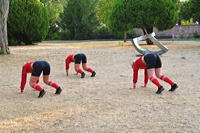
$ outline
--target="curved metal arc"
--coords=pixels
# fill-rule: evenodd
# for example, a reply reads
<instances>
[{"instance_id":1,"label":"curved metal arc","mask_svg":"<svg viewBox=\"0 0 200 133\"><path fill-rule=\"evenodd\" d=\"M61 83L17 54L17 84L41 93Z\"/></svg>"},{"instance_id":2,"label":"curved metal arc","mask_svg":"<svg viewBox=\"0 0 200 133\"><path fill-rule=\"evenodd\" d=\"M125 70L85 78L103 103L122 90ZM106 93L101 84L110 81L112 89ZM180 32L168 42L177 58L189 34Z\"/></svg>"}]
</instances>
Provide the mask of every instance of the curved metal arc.
<instances>
[{"instance_id":1,"label":"curved metal arc","mask_svg":"<svg viewBox=\"0 0 200 133\"><path fill-rule=\"evenodd\" d=\"M147 35L150 40L155 44L162 50L165 52L169 51L167 50L169 49L165 46L155 38L155 33L154 32L151 34Z\"/></svg>"},{"instance_id":2,"label":"curved metal arc","mask_svg":"<svg viewBox=\"0 0 200 133\"><path fill-rule=\"evenodd\" d=\"M156 53L160 55L166 53L168 50L168 48L166 47L161 43L154 37L155 35L154 31L152 34L150 34L143 36L138 37L131 40L132 44L136 50L137 51L143 55L148 53L152 53L152 52ZM151 51L147 49L141 48L138 43L138 41L146 40L148 38L162 50L158 51Z\"/></svg>"}]
</instances>

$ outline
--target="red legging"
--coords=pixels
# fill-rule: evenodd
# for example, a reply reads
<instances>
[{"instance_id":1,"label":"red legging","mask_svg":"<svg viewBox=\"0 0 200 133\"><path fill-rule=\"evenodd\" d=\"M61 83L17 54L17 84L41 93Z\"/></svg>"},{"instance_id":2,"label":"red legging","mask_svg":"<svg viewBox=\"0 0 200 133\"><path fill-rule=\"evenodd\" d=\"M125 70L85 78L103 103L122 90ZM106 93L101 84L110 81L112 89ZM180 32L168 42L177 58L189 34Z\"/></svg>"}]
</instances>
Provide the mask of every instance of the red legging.
<instances>
[{"instance_id":1,"label":"red legging","mask_svg":"<svg viewBox=\"0 0 200 133\"><path fill-rule=\"evenodd\" d=\"M86 72L91 72L91 73L95 71L90 68L84 68L84 70L88 71Z\"/></svg>"},{"instance_id":2,"label":"red legging","mask_svg":"<svg viewBox=\"0 0 200 133\"><path fill-rule=\"evenodd\" d=\"M157 77L166 82L172 86L174 85L174 83L171 79L164 75L161 75L161 68L157 68L156 70L155 68L156 75Z\"/></svg>"},{"instance_id":3,"label":"red legging","mask_svg":"<svg viewBox=\"0 0 200 133\"><path fill-rule=\"evenodd\" d=\"M31 87L39 91L42 91L44 89L37 84L38 83L33 83L29 85L31 86Z\"/></svg>"},{"instance_id":4,"label":"red legging","mask_svg":"<svg viewBox=\"0 0 200 133\"><path fill-rule=\"evenodd\" d=\"M51 86L57 89L58 88L60 87L55 83L51 81L48 81L47 85Z\"/></svg>"},{"instance_id":5,"label":"red legging","mask_svg":"<svg viewBox=\"0 0 200 133\"><path fill-rule=\"evenodd\" d=\"M158 80L154 77L154 73L155 73L157 77L166 82L170 84L171 86L174 85L174 82L172 81L167 77L163 75L161 75L161 68L155 68L157 69L151 68L153 69L147 69L148 74L149 78L152 82L153 83L158 87L162 86L161 85Z\"/></svg>"}]
</instances>

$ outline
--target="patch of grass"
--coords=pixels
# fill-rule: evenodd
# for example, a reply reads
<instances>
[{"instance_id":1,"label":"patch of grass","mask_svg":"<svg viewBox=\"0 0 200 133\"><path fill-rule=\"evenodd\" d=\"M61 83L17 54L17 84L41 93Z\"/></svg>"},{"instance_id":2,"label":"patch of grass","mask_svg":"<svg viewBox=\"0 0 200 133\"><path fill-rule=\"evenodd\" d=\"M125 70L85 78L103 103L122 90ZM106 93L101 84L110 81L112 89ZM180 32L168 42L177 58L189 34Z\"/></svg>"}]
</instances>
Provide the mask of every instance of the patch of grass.
<instances>
[{"instance_id":1,"label":"patch of grass","mask_svg":"<svg viewBox=\"0 0 200 133\"><path fill-rule=\"evenodd\" d=\"M118 46L124 46L125 45L124 42L118 42Z\"/></svg>"}]
</instances>

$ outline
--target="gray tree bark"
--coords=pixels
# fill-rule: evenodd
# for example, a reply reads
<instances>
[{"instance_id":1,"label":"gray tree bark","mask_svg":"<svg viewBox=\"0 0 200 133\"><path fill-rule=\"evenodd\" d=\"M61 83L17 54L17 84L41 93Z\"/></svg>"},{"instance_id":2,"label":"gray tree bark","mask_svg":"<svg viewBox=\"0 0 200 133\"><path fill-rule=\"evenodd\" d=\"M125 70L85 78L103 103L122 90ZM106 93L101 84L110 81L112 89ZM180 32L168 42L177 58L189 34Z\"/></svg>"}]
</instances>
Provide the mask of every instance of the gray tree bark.
<instances>
[{"instance_id":1,"label":"gray tree bark","mask_svg":"<svg viewBox=\"0 0 200 133\"><path fill-rule=\"evenodd\" d=\"M7 21L9 10L9 0L0 0L0 49L1 47L0 51L1 50L0 52L3 54L10 54L10 52L8 46L7 30Z\"/></svg>"}]
</instances>

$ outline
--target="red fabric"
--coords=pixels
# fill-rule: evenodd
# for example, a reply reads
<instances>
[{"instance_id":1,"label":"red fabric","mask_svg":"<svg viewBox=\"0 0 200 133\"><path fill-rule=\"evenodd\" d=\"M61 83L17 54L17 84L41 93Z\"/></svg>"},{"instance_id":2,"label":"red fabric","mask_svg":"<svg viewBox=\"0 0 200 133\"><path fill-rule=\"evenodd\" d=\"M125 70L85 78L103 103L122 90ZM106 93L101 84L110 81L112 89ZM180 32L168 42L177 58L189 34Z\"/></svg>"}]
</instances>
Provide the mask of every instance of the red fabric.
<instances>
[{"instance_id":1,"label":"red fabric","mask_svg":"<svg viewBox=\"0 0 200 133\"><path fill-rule=\"evenodd\" d=\"M29 62L25 64L24 64L22 68L21 82L21 87L20 85L21 91L22 92L23 92L25 87L27 75L27 73L32 73L32 69L31 64L32 66L33 62Z\"/></svg>"},{"instance_id":2,"label":"red fabric","mask_svg":"<svg viewBox=\"0 0 200 133\"><path fill-rule=\"evenodd\" d=\"M174 82L172 81L170 81L172 80L167 77L163 75L159 78L162 80L163 80L168 83L172 86L174 85Z\"/></svg>"},{"instance_id":3,"label":"red fabric","mask_svg":"<svg viewBox=\"0 0 200 133\"><path fill-rule=\"evenodd\" d=\"M55 83L51 81L50 82L49 80L48 85L53 87L57 89L58 88L60 87Z\"/></svg>"},{"instance_id":4,"label":"red fabric","mask_svg":"<svg viewBox=\"0 0 200 133\"><path fill-rule=\"evenodd\" d=\"M148 82L148 76L146 66L147 65L142 62L142 57L144 56L141 56L141 57L137 59L134 63L133 68L134 66L133 71L133 83L136 83L138 79L138 73L139 69L144 69L144 83L147 84Z\"/></svg>"},{"instance_id":5,"label":"red fabric","mask_svg":"<svg viewBox=\"0 0 200 133\"><path fill-rule=\"evenodd\" d=\"M85 70L92 73L93 72L95 71L90 68L86 68Z\"/></svg>"},{"instance_id":6,"label":"red fabric","mask_svg":"<svg viewBox=\"0 0 200 133\"><path fill-rule=\"evenodd\" d=\"M72 54L68 56L65 61L66 65L66 69L69 69L69 65L73 60L74 55Z\"/></svg>"},{"instance_id":7,"label":"red fabric","mask_svg":"<svg viewBox=\"0 0 200 133\"><path fill-rule=\"evenodd\" d=\"M162 86L161 85L157 79L155 77L151 76L150 79L158 88Z\"/></svg>"},{"instance_id":8,"label":"red fabric","mask_svg":"<svg viewBox=\"0 0 200 133\"><path fill-rule=\"evenodd\" d=\"M144 69L144 73L145 77L144 75L144 80L145 86L148 82L148 76L147 69Z\"/></svg>"},{"instance_id":9,"label":"red fabric","mask_svg":"<svg viewBox=\"0 0 200 133\"><path fill-rule=\"evenodd\" d=\"M37 84L38 83L34 83L30 86L33 88L39 91L42 91L44 89Z\"/></svg>"},{"instance_id":10,"label":"red fabric","mask_svg":"<svg viewBox=\"0 0 200 133\"><path fill-rule=\"evenodd\" d=\"M83 73L83 72L79 67L76 71L79 73Z\"/></svg>"}]
</instances>

